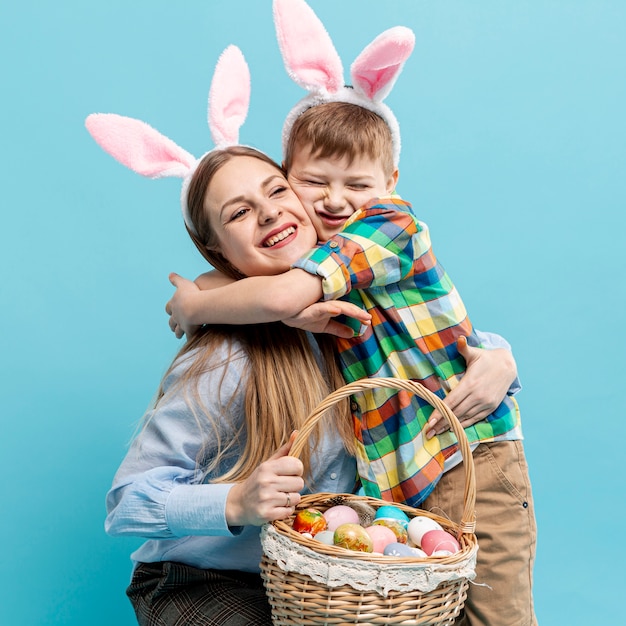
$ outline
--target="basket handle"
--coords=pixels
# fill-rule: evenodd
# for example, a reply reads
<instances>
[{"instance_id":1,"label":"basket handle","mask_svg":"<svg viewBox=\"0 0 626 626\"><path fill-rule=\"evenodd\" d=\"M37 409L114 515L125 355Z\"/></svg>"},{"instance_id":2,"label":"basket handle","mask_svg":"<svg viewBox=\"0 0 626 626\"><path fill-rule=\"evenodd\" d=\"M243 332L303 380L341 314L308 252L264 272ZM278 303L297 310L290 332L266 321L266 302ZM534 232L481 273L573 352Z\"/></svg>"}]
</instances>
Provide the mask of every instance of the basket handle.
<instances>
[{"instance_id":1,"label":"basket handle","mask_svg":"<svg viewBox=\"0 0 626 626\"><path fill-rule=\"evenodd\" d=\"M290 456L299 457L309 437L324 413L340 400L357 392L374 388L390 388L407 391L423 399L440 412L445 418L457 438L464 465L465 473L464 505L460 528L460 533L473 533L475 529L475 507L476 489L473 458L470 446L466 435L458 419L450 409L443 403L441 399L418 382L405 379L380 377L382 378L365 378L347 384L328 395L307 418L298 432L290 451Z\"/></svg>"}]
</instances>

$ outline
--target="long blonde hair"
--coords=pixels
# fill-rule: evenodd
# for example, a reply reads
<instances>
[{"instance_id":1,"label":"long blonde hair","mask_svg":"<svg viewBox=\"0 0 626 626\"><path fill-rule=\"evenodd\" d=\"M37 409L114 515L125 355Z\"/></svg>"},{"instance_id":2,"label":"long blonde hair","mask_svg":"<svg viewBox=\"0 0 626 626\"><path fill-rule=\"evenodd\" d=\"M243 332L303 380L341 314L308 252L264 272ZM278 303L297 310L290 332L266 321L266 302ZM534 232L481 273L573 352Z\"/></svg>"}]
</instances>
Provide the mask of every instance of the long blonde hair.
<instances>
[{"instance_id":1,"label":"long blonde hair","mask_svg":"<svg viewBox=\"0 0 626 626\"><path fill-rule=\"evenodd\" d=\"M322 363L318 362L306 332L278 323L249 326L205 326L182 347L176 359L188 354L194 360L178 384L185 390L191 390L193 397L187 400L190 406L201 406L197 419L202 432L209 430L217 443L218 454L210 458L198 458L203 474L214 474L226 458L229 469L211 482L234 482L244 480L277 449L286 442L293 431L298 429L313 409L333 390L344 384L337 362L334 337L327 335L316 336ZM204 208L205 194L213 176L223 164L238 156L251 156L269 163L281 171L280 167L267 156L251 148L239 146L211 152L203 158L189 186L188 201L190 217L198 235L190 234L199 251L215 268L236 279L243 277L216 249L216 241ZM215 358L219 354L232 355L236 345L241 346L248 358L242 382L245 401L245 414L243 424L232 424L224 431L224 416L213 416L201 403L198 385L203 374L223 366L223 357ZM335 406L325 419L326 427L331 427L343 441L347 452L354 454L354 436L348 400ZM310 475L311 450L305 450L301 456L305 469L305 476ZM320 428L312 440L313 450L320 438ZM157 402L164 393L161 385ZM175 360L164 379L175 365Z\"/></svg>"}]
</instances>

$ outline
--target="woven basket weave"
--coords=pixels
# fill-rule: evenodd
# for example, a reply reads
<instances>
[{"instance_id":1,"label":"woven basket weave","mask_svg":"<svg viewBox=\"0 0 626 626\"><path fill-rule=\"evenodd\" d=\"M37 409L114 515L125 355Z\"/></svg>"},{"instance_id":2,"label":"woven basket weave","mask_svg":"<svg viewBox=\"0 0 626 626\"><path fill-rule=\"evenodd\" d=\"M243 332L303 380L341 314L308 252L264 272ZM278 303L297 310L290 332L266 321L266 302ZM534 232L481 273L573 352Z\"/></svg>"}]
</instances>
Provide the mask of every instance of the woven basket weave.
<instances>
[{"instance_id":1,"label":"woven basket weave","mask_svg":"<svg viewBox=\"0 0 626 626\"><path fill-rule=\"evenodd\" d=\"M452 625L461 612L466 598L469 581L473 577L477 548L474 508L476 495L473 460L469 443L457 418L439 398L418 383L407 380L391 378L362 379L348 384L332 393L312 412L299 432L290 453L298 458L317 423L328 409L345 397L367 389L382 387L405 391L420 397L437 409L445 418L458 439L465 470L464 508L460 524L429 512L397 504L410 517L421 515L432 518L459 540L462 550L451 556L430 557L423 559L355 552L307 538L292 529L295 513L289 518L264 525L261 535L264 554L261 563L261 572L272 609L274 626L294 626L348 624ZM332 505L359 501L376 508L390 503L379 499L348 494L319 493L303 496L296 510L312 507L324 511Z\"/></svg>"}]
</instances>

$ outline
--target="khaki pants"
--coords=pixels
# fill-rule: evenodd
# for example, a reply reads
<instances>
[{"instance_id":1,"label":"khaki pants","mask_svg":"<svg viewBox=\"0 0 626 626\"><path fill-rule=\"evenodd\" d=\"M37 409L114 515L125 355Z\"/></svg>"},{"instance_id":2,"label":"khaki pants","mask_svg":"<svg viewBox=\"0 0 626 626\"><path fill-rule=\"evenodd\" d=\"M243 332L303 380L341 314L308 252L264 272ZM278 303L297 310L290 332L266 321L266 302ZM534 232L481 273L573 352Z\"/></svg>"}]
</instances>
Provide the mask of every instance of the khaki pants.
<instances>
[{"instance_id":1,"label":"khaki pants","mask_svg":"<svg viewBox=\"0 0 626 626\"><path fill-rule=\"evenodd\" d=\"M527 466L521 440L478 445L473 454L477 485L476 508L476 534L479 546L475 580L470 585L463 616L456 623L465 626L533 626L537 624L534 613L532 593L532 576L536 544L536 528L532 495ZM433 492L420 507L458 522L461 520L465 476L463 463L444 474Z\"/></svg>"}]
</instances>

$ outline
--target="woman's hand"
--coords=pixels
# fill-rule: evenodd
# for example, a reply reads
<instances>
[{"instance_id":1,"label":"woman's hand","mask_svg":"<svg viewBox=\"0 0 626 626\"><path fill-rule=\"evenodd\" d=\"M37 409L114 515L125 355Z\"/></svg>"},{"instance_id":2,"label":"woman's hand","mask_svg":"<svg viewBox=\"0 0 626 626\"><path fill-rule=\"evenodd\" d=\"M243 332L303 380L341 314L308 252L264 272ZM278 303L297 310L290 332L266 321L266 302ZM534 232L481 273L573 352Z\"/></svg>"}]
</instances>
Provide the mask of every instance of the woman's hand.
<instances>
[{"instance_id":1,"label":"woman's hand","mask_svg":"<svg viewBox=\"0 0 626 626\"><path fill-rule=\"evenodd\" d=\"M354 332L350 327L335 320L333 318L340 315L353 318L366 325L371 324L371 316L368 312L354 304L338 300L318 302L308 306L297 314L283 321L285 325L316 333L324 333L346 338L354 337Z\"/></svg>"},{"instance_id":2,"label":"woman's hand","mask_svg":"<svg viewBox=\"0 0 626 626\"><path fill-rule=\"evenodd\" d=\"M466 361L466 371L459 383L445 398L444 402L454 413L464 428L476 423L491 414L503 400L517 375L517 367L511 352L505 349L486 349L470 347L462 336L457 343L459 351ZM435 410L429 419L426 437L430 438L445 431L449 428L444 418Z\"/></svg>"},{"instance_id":3,"label":"woman's hand","mask_svg":"<svg viewBox=\"0 0 626 626\"><path fill-rule=\"evenodd\" d=\"M250 525L259 526L267 522L285 518L292 514L295 506L299 504L301 497L299 492L304 488L302 461L288 455L296 433L293 433L288 443L284 445L270 458L259 466L250 477L232 487L227 497L226 506L226 519L229 526L237 526Z\"/></svg>"}]
</instances>

